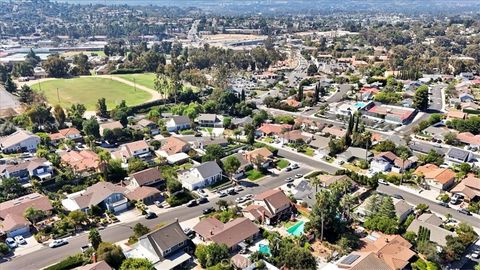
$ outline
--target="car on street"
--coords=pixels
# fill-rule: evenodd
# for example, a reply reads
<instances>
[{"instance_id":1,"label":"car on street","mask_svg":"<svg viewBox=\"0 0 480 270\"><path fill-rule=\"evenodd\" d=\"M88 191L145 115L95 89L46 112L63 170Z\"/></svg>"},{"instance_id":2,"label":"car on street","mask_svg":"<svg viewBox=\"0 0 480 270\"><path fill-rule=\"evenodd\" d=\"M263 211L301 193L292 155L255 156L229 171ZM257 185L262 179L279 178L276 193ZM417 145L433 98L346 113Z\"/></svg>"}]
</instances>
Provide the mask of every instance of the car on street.
<instances>
[{"instance_id":1,"label":"car on street","mask_svg":"<svg viewBox=\"0 0 480 270\"><path fill-rule=\"evenodd\" d=\"M291 177L289 177L285 179L285 182L289 183L294 181L295 180Z\"/></svg>"},{"instance_id":2,"label":"car on street","mask_svg":"<svg viewBox=\"0 0 480 270\"><path fill-rule=\"evenodd\" d=\"M154 204L159 208L163 208L163 206L161 202L159 201L154 201Z\"/></svg>"},{"instance_id":3,"label":"car on street","mask_svg":"<svg viewBox=\"0 0 480 270\"><path fill-rule=\"evenodd\" d=\"M234 188L229 188L227 191L228 194L231 195L235 195L236 193Z\"/></svg>"},{"instance_id":4,"label":"car on street","mask_svg":"<svg viewBox=\"0 0 480 270\"><path fill-rule=\"evenodd\" d=\"M391 197L402 200L404 199L403 196L402 196L398 194L394 194L390 196L393 196Z\"/></svg>"},{"instance_id":5,"label":"car on street","mask_svg":"<svg viewBox=\"0 0 480 270\"><path fill-rule=\"evenodd\" d=\"M212 207L209 207L203 210L203 214L206 215L211 213L215 211L216 210Z\"/></svg>"},{"instance_id":6,"label":"car on street","mask_svg":"<svg viewBox=\"0 0 480 270\"><path fill-rule=\"evenodd\" d=\"M294 169L298 169L299 167L299 165L295 163L291 165L291 168Z\"/></svg>"},{"instance_id":7,"label":"car on street","mask_svg":"<svg viewBox=\"0 0 480 270\"><path fill-rule=\"evenodd\" d=\"M229 194L225 193L227 192L222 191L218 192L218 194L220 198L225 197Z\"/></svg>"},{"instance_id":8,"label":"car on street","mask_svg":"<svg viewBox=\"0 0 480 270\"><path fill-rule=\"evenodd\" d=\"M240 197L235 199L236 203L242 203L248 200L244 197Z\"/></svg>"},{"instance_id":9,"label":"car on street","mask_svg":"<svg viewBox=\"0 0 480 270\"><path fill-rule=\"evenodd\" d=\"M443 202L439 202L438 205L448 208L450 207L448 203Z\"/></svg>"},{"instance_id":10,"label":"car on street","mask_svg":"<svg viewBox=\"0 0 480 270\"><path fill-rule=\"evenodd\" d=\"M251 199L255 196L252 194L246 194L244 197L248 199Z\"/></svg>"},{"instance_id":11,"label":"car on street","mask_svg":"<svg viewBox=\"0 0 480 270\"><path fill-rule=\"evenodd\" d=\"M470 216L472 215L468 210L461 208L463 209L460 209L456 210L460 213Z\"/></svg>"},{"instance_id":12,"label":"car on street","mask_svg":"<svg viewBox=\"0 0 480 270\"><path fill-rule=\"evenodd\" d=\"M303 176L303 174L296 174L295 177L298 178L302 178Z\"/></svg>"},{"instance_id":13,"label":"car on street","mask_svg":"<svg viewBox=\"0 0 480 270\"><path fill-rule=\"evenodd\" d=\"M57 240L53 240L49 245L50 248L54 248L62 246L68 244L68 241L64 239L55 239Z\"/></svg>"},{"instance_id":14,"label":"car on street","mask_svg":"<svg viewBox=\"0 0 480 270\"><path fill-rule=\"evenodd\" d=\"M203 195L206 195L206 193L203 189L199 189L198 192L199 193Z\"/></svg>"},{"instance_id":15,"label":"car on street","mask_svg":"<svg viewBox=\"0 0 480 270\"><path fill-rule=\"evenodd\" d=\"M200 197L197 201L198 204L203 204L208 202L208 199L205 197Z\"/></svg>"},{"instance_id":16,"label":"car on street","mask_svg":"<svg viewBox=\"0 0 480 270\"><path fill-rule=\"evenodd\" d=\"M88 249L92 247L93 246L89 243L88 245L81 246L80 248L82 253L85 253Z\"/></svg>"},{"instance_id":17,"label":"car on street","mask_svg":"<svg viewBox=\"0 0 480 270\"><path fill-rule=\"evenodd\" d=\"M285 170L287 172L291 171L292 169L290 166L288 167L286 167Z\"/></svg>"},{"instance_id":18,"label":"car on street","mask_svg":"<svg viewBox=\"0 0 480 270\"><path fill-rule=\"evenodd\" d=\"M243 191L243 187L241 186L236 186L234 189L236 193L238 193L242 191Z\"/></svg>"},{"instance_id":19,"label":"car on street","mask_svg":"<svg viewBox=\"0 0 480 270\"><path fill-rule=\"evenodd\" d=\"M383 179L379 179L378 182L379 184L386 185L387 185L388 187L389 183Z\"/></svg>"},{"instance_id":20,"label":"car on street","mask_svg":"<svg viewBox=\"0 0 480 270\"><path fill-rule=\"evenodd\" d=\"M479 259L480 257L480 250L476 250L471 254L471 258L475 259Z\"/></svg>"},{"instance_id":21,"label":"car on street","mask_svg":"<svg viewBox=\"0 0 480 270\"><path fill-rule=\"evenodd\" d=\"M148 219L153 219L157 217L157 215L153 212L148 212L145 214L145 218Z\"/></svg>"},{"instance_id":22,"label":"car on street","mask_svg":"<svg viewBox=\"0 0 480 270\"><path fill-rule=\"evenodd\" d=\"M7 238L5 242L8 246L8 247L12 249L17 247L18 245L14 239L9 237L10 238Z\"/></svg>"},{"instance_id":23,"label":"car on street","mask_svg":"<svg viewBox=\"0 0 480 270\"><path fill-rule=\"evenodd\" d=\"M198 205L197 200L192 200L188 202L186 206L189 207L193 207Z\"/></svg>"},{"instance_id":24,"label":"car on street","mask_svg":"<svg viewBox=\"0 0 480 270\"><path fill-rule=\"evenodd\" d=\"M23 236L19 235L14 237L15 242L19 245L23 245L27 244L27 243Z\"/></svg>"}]
</instances>

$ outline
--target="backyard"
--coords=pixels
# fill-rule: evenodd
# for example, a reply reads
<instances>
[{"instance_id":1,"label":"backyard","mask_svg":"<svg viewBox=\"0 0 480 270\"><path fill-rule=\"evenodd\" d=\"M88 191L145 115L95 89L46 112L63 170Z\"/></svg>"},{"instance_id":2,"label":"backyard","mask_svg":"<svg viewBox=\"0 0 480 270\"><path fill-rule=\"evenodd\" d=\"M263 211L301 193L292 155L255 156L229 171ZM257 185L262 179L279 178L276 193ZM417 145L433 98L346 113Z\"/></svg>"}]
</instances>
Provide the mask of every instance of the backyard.
<instances>
[{"instance_id":1,"label":"backyard","mask_svg":"<svg viewBox=\"0 0 480 270\"><path fill-rule=\"evenodd\" d=\"M129 105L137 105L146 102L152 97L151 94L142 90L135 90L130 86L114 80L104 78L88 77L82 77L70 79L56 79L46 81L32 85L32 89L44 93L49 103L53 105L59 104L65 108L69 107L73 104L78 103L84 104L89 111L95 110L98 99L103 97L106 98L106 102L109 109L113 108L123 100Z\"/></svg>"}]
</instances>

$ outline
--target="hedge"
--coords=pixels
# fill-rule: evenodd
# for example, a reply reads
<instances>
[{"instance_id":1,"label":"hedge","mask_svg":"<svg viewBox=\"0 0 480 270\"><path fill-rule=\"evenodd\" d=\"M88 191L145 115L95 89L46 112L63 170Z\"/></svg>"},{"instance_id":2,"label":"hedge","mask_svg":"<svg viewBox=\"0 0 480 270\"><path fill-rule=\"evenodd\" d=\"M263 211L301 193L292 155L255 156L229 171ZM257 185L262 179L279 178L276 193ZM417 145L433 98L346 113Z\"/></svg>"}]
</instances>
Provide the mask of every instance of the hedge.
<instances>
[{"instance_id":1,"label":"hedge","mask_svg":"<svg viewBox=\"0 0 480 270\"><path fill-rule=\"evenodd\" d=\"M53 265L43 269L45 270L67 270L75 268L83 265L86 261L82 254L75 254L77 255L70 256L54 265Z\"/></svg>"},{"instance_id":2,"label":"hedge","mask_svg":"<svg viewBox=\"0 0 480 270\"><path fill-rule=\"evenodd\" d=\"M140 68L134 68L132 69L117 69L110 72L110 74L126 74L143 73L144 71L144 70Z\"/></svg>"}]
</instances>

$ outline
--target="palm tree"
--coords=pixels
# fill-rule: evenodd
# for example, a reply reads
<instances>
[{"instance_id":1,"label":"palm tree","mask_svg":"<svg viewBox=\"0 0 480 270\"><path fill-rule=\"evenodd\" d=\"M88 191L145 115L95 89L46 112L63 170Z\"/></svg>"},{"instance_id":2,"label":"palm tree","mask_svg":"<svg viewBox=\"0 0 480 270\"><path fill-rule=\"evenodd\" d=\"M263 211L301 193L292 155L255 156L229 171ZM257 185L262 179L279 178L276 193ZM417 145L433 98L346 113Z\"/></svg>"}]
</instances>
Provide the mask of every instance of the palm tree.
<instances>
[{"instance_id":1,"label":"palm tree","mask_svg":"<svg viewBox=\"0 0 480 270\"><path fill-rule=\"evenodd\" d=\"M320 178L321 177L316 176L318 177L315 177L312 179L310 181L313 186L315 186L315 191L317 194L318 190L318 187L322 185L323 183Z\"/></svg>"},{"instance_id":2,"label":"palm tree","mask_svg":"<svg viewBox=\"0 0 480 270\"><path fill-rule=\"evenodd\" d=\"M405 169L405 161L408 160L409 156L408 153L404 152L403 151L400 155L400 157L402 161L402 172L400 181L400 185L402 185Z\"/></svg>"}]
</instances>

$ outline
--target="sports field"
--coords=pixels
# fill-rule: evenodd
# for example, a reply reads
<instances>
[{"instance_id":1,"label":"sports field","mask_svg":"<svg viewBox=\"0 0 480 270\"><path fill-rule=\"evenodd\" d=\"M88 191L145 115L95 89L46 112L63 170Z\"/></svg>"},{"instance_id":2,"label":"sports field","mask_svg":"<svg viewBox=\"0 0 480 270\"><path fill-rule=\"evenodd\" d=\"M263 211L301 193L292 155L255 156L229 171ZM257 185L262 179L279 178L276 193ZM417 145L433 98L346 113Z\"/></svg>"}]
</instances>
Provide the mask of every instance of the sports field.
<instances>
[{"instance_id":1,"label":"sports field","mask_svg":"<svg viewBox=\"0 0 480 270\"><path fill-rule=\"evenodd\" d=\"M65 108L69 107L73 104L78 103L84 104L89 111L96 110L96 104L98 99L104 97L107 102L108 109L112 108L123 100L129 105L137 105L145 102L152 98L151 94L145 91L138 89L135 91L133 87L123 83L107 78L81 77L82 78L64 79L56 79L46 81L32 85L33 89L44 93L49 103L53 105L59 104Z\"/></svg>"},{"instance_id":2,"label":"sports field","mask_svg":"<svg viewBox=\"0 0 480 270\"><path fill-rule=\"evenodd\" d=\"M155 82L156 74L154 73L141 73L137 74L131 74L113 75L119 77L143 86L147 87L151 89L155 89ZM190 85L189 83L184 83L184 89L189 87L195 92L199 90L198 87Z\"/></svg>"}]
</instances>

